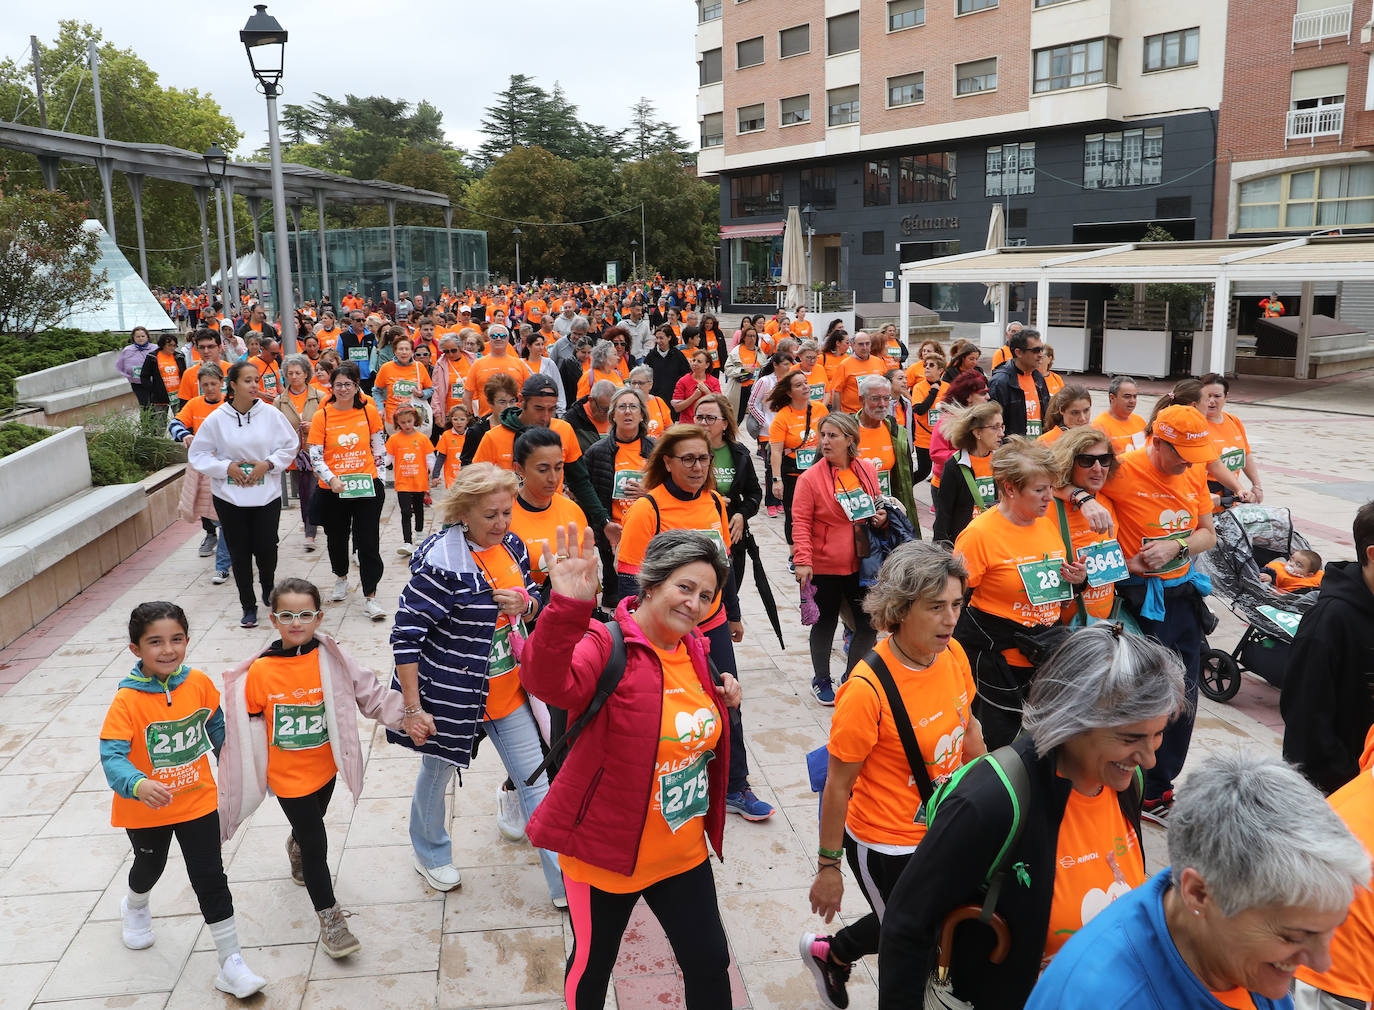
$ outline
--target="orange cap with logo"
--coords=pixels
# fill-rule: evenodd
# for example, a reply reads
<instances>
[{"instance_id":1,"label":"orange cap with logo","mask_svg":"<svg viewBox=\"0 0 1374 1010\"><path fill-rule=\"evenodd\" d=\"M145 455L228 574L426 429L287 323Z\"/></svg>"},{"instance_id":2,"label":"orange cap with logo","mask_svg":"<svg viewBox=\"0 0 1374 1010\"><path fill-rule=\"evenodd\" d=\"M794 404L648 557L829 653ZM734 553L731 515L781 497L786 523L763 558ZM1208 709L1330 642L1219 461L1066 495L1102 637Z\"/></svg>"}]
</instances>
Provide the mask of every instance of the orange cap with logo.
<instances>
[{"instance_id":1,"label":"orange cap with logo","mask_svg":"<svg viewBox=\"0 0 1374 1010\"><path fill-rule=\"evenodd\" d=\"M1210 433L1206 418L1192 406L1176 405L1164 409L1153 421L1152 436L1171 445L1183 460L1190 463L1208 463L1220 457Z\"/></svg>"}]
</instances>

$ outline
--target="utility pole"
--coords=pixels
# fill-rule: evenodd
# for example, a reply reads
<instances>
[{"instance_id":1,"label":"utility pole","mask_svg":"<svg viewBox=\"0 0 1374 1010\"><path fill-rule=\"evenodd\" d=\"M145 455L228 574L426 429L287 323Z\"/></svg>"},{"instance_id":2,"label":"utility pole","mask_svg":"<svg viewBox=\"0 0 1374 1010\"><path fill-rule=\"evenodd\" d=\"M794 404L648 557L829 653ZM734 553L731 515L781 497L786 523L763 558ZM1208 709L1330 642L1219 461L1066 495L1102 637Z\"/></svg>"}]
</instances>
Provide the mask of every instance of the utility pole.
<instances>
[{"instance_id":1,"label":"utility pole","mask_svg":"<svg viewBox=\"0 0 1374 1010\"><path fill-rule=\"evenodd\" d=\"M648 255L645 220L645 204L641 201L641 248L645 253L646 273L649 261Z\"/></svg>"},{"instance_id":2,"label":"utility pole","mask_svg":"<svg viewBox=\"0 0 1374 1010\"><path fill-rule=\"evenodd\" d=\"M101 142L105 140L99 69L99 57L95 41L89 41L88 46L88 59L92 75L97 131L97 135ZM103 146L102 155L96 162L102 181L107 218L106 227L112 243L116 239L114 211L112 197L112 165L109 159L103 156Z\"/></svg>"},{"instance_id":3,"label":"utility pole","mask_svg":"<svg viewBox=\"0 0 1374 1010\"><path fill-rule=\"evenodd\" d=\"M48 123L46 105L41 74L39 42L35 34L30 36L33 70L41 129L48 130Z\"/></svg>"}]
</instances>

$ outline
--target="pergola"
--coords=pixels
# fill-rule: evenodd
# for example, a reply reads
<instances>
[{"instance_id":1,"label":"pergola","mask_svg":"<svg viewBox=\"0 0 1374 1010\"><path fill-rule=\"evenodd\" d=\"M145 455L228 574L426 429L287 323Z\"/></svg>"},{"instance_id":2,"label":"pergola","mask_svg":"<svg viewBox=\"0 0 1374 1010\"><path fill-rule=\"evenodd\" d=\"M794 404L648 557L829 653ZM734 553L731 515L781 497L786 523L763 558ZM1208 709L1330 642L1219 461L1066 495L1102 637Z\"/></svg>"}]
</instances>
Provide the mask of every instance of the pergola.
<instances>
[{"instance_id":1,"label":"pergola","mask_svg":"<svg viewBox=\"0 0 1374 1010\"><path fill-rule=\"evenodd\" d=\"M1301 282L1301 300L1295 368L1296 377L1307 377L1313 285L1317 281L1374 281L1374 240L1368 237L1308 236L1277 242L1272 239L1031 247L1000 247L900 265L900 331L904 343L908 338L910 313L909 284L982 283L994 288L995 321L1000 335L1007 323L1008 286L1015 283L1036 284L1036 328L1043 334L1048 332L1051 284L1121 284L1170 283L1207 284L1213 288L1210 358L1211 371L1222 372L1235 347L1228 344L1228 310L1233 284Z\"/></svg>"},{"instance_id":2,"label":"pergola","mask_svg":"<svg viewBox=\"0 0 1374 1010\"><path fill-rule=\"evenodd\" d=\"M56 190L60 163L64 161L96 166L106 192L110 191L115 171L123 174L133 197L140 271L145 284L149 281L142 209L143 179L150 177L183 183L192 187L200 210L203 257L207 287L212 273L206 202L215 184L208 173L203 155L167 145L113 141L0 121L0 147L36 156L47 188ZM360 180L288 162L282 165L286 196L295 227L298 270L303 267L299 236L301 207L312 202L321 222L319 248L322 295L329 296L327 253L323 225L326 203L386 204L391 243L392 291L399 285L395 237L395 212L398 202L442 209L449 242L450 289L454 286L455 267L452 252L452 208L447 195L378 180ZM255 250L259 244L258 224L263 198L271 199L270 165L264 163L228 162L222 185L227 196L229 257L226 265L232 285L231 304L236 303L238 290L236 231L233 212L233 195L245 196L251 213ZM105 224L112 240L116 237L113 215Z\"/></svg>"}]
</instances>

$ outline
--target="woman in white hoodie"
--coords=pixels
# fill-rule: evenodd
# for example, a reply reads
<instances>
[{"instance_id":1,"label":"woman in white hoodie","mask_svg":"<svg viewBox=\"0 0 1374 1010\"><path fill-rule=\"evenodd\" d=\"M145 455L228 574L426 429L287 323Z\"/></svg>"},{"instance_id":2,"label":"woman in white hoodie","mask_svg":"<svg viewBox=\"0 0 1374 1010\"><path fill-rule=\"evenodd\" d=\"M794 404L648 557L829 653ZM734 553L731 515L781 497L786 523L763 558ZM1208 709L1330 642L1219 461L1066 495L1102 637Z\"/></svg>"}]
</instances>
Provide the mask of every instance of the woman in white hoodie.
<instances>
[{"instance_id":1,"label":"woman in white hoodie","mask_svg":"<svg viewBox=\"0 0 1374 1010\"><path fill-rule=\"evenodd\" d=\"M243 612L241 627L252 628L258 624L252 565L256 559L264 603L268 599L275 577L281 498L280 474L295 458L299 441L297 433L278 409L258 399L258 369L252 363L239 362L229 368L227 407L212 412L202 424L188 452L188 465L210 478L213 499L228 549Z\"/></svg>"}]
</instances>

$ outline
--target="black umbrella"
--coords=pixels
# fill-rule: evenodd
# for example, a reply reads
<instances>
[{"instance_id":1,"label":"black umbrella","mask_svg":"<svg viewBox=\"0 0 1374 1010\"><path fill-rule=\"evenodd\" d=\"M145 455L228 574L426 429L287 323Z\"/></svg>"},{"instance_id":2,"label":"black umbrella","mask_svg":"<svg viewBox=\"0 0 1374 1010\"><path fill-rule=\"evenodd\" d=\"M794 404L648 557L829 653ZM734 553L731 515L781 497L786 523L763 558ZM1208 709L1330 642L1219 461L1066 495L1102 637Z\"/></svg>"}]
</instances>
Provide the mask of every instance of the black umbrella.
<instances>
[{"instance_id":1,"label":"black umbrella","mask_svg":"<svg viewBox=\"0 0 1374 1010\"><path fill-rule=\"evenodd\" d=\"M742 539L742 543L752 562L752 568L758 592L781 647L786 650L777 607L757 543L750 532L746 532Z\"/></svg>"}]
</instances>

